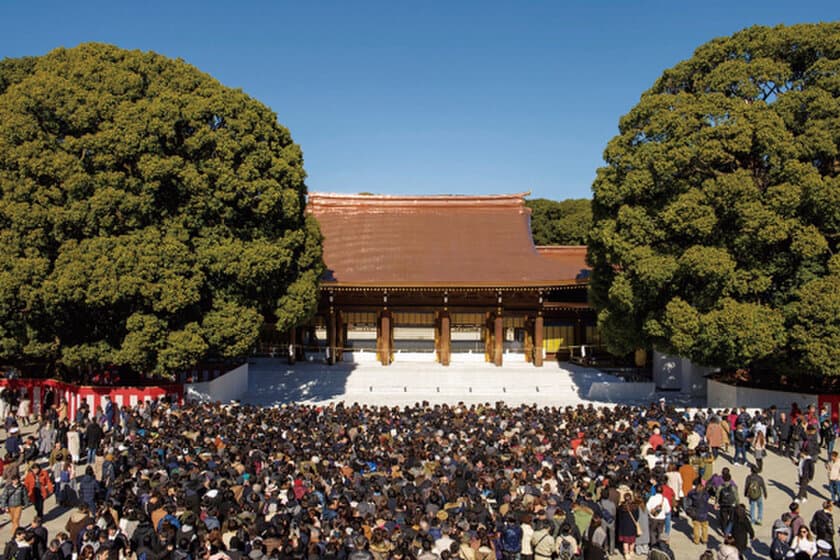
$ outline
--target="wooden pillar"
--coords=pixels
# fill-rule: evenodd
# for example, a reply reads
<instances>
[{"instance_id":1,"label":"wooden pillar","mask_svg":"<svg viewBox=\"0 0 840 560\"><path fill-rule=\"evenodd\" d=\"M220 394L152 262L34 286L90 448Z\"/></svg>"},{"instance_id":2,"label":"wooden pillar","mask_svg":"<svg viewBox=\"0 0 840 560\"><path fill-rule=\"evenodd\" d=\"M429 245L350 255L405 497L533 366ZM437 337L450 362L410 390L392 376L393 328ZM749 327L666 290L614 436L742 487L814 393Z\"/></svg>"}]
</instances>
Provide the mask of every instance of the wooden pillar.
<instances>
[{"instance_id":1,"label":"wooden pillar","mask_svg":"<svg viewBox=\"0 0 840 560\"><path fill-rule=\"evenodd\" d=\"M581 320L580 316L576 317L575 330L575 340L572 344L576 346L581 346L586 344L585 337L585 329Z\"/></svg>"},{"instance_id":2,"label":"wooden pillar","mask_svg":"<svg viewBox=\"0 0 840 560\"><path fill-rule=\"evenodd\" d=\"M296 361L297 348L296 339L296 327L289 328L289 336L288 361L289 365L294 365Z\"/></svg>"},{"instance_id":3,"label":"wooden pillar","mask_svg":"<svg viewBox=\"0 0 840 560\"><path fill-rule=\"evenodd\" d=\"M343 353L346 347L348 330L348 325L345 320L344 315L339 315L340 322L339 333L339 342L338 357L339 361L343 361Z\"/></svg>"},{"instance_id":4,"label":"wooden pillar","mask_svg":"<svg viewBox=\"0 0 840 560\"><path fill-rule=\"evenodd\" d=\"M502 314L499 310L494 319L494 364L498 367L502 366L503 360L503 346L504 338Z\"/></svg>"},{"instance_id":5,"label":"wooden pillar","mask_svg":"<svg viewBox=\"0 0 840 560\"><path fill-rule=\"evenodd\" d=\"M379 323L377 331L377 351L380 362L387 367L391 362L391 319L389 311L381 311L379 319Z\"/></svg>"},{"instance_id":6,"label":"wooden pillar","mask_svg":"<svg viewBox=\"0 0 840 560\"><path fill-rule=\"evenodd\" d=\"M485 353L485 362L489 363L493 361L494 338L492 322L492 313L487 312L485 316L484 328L483 329Z\"/></svg>"},{"instance_id":7,"label":"wooden pillar","mask_svg":"<svg viewBox=\"0 0 840 560\"><path fill-rule=\"evenodd\" d=\"M328 329L327 336L327 363L333 366L336 362L336 350L337 320L335 311L331 309L330 312L327 328Z\"/></svg>"},{"instance_id":8,"label":"wooden pillar","mask_svg":"<svg viewBox=\"0 0 840 560\"><path fill-rule=\"evenodd\" d=\"M296 327L295 330L296 349L295 356L297 361L306 362L306 357L304 345L305 340L304 327Z\"/></svg>"},{"instance_id":9,"label":"wooden pillar","mask_svg":"<svg viewBox=\"0 0 840 560\"><path fill-rule=\"evenodd\" d=\"M544 333L543 335L544 321L544 317L540 314L535 318L534 327L534 365L537 367L543 367L543 353L544 355L543 343Z\"/></svg>"},{"instance_id":10,"label":"wooden pillar","mask_svg":"<svg viewBox=\"0 0 840 560\"><path fill-rule=\"evenodd\" d=\"M534 328L534 320L527 316L525 323L525 327L524 354L526 363L532 363L534 354L533 334Z\"/></svg>"},{"instance_id":11,"label":"wooden pillar","mask_svg":"<svg viewBox=\"0 0 840 560\"><path fill-rule=\"evenodd\" d=\"M444 366L450 366L451 346L451 340L450 317L448 312L445 311L440 314L440 363Z\"/></svg>"}]
</instances>

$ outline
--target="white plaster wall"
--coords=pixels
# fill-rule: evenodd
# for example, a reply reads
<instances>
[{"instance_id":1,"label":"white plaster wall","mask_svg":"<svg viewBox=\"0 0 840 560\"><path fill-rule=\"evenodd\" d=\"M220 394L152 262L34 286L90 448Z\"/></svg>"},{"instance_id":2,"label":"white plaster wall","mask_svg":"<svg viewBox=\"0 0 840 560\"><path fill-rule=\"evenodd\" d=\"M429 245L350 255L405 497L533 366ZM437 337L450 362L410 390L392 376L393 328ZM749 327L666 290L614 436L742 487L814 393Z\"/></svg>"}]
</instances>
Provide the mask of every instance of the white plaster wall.
<instances>
[{"instance_id":1,"label":"white plaster wall","mask_svg":"<svg viewBox=\"0 0 840 560\"><path fill-rule=\"evenodd\" d=\"M683 367L686 360L679 357L671 356L654 350L652 369L653 367L652 376L655 387L666 390L682 390L683 384Z\"/></svg>"},{"instance_id":2,"label":"white plaster wall","mask_svg":"<svg viewBox=\"0 0 840 560\"><path fill-rule=\"evenodd\" d=\"M707 381L706 376L720 368L707 367L694 364L689 360L684 358L681 373L681 392L695 397L702 396L706 396L707 386Z\"/></svg>"},{"instance_id":3,"label":"white plaster wall","mask_svg":"<svg viewBox=\"0 0 840 560\"><path fill-rule=\"evenodd\" d=\"M759 408L763 409L774 405L783 410L789 409L792 403L796 402L802 410L811 404L818 405L818 396L814 394L796 393L730 385L711 379L707 379L707 406L713 408L729 408L736 407Z\"/></svg>"},{"instance_id":4,"label":"white plaster wall","mask_svg":"<svg viewBox=\"0 0 840 560\"><path fill-rule=\"evenodd\" d=\"M704 396L706 392L706 381L705 376L717 369L696 365L687 358L668 355L654 350L653 363L653 380L657 388L667 390L678 390L684 394L692 396Z\"/></svg>"},{"instance_id":5,"label":"white plaster wall","mask_svg":"<svg viewBox=\"0 0 840 560\"><path fill-rule=\"evenodd\" d=\"M656 390L656 383L648 382L630 382L626 383L612 382L593 382L586 397L591 400L621 401L630 400L643 400L652 399Z\"/></svg>"},{"instance_id":6,"label":"white plaster wall","mask_svg":"<svg viewBox=\"0 0 840 560\"><path fill-rule=\"evenodd\" d=\"M232 370L209 382L188 383L184 385L184 393L186 401L211 402L219 401L225 403L240 399L248 391L248 365L247 363Z\"/></svg>"}]
</instances>

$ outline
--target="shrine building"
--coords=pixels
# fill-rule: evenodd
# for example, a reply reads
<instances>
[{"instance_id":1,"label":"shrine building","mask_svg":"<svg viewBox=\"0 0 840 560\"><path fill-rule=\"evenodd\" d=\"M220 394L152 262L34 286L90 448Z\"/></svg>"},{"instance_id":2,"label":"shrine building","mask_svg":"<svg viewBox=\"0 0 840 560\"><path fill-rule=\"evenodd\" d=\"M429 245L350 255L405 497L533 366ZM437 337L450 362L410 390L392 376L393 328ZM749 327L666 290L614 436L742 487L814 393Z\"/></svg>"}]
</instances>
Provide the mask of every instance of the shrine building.
<instances>
[{"instance_id":1,"label":"shrine building","mask_svg":"<svg viewBox=\"0 0 840 560\"><path fill-rule=\"evenodd\" d=\"M318 220L323 237L323 259L327 269L322 277L319 311L312 326L290 332L290 343L306 352L319 351L329 363L349 358L348 352L372 355L385 366L407 355L448 366L451 362L484 360L501 367L505 361L526 361L540 368L545 359L567 359L600 344L594 313L587 304L588 270L585 246L534 246L530 228L530 210L525 204L526 193L484 196L398 196L309 193L307 210Z\"/></svg>"}]
</instances>

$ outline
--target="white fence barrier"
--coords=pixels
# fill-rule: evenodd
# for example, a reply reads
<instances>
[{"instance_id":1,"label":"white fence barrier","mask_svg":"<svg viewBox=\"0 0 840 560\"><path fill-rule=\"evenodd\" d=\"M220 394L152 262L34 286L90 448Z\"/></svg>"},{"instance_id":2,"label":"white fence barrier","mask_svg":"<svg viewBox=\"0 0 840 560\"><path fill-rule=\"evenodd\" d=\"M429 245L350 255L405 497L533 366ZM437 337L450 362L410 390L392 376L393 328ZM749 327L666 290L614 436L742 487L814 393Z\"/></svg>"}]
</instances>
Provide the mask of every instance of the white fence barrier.
<instances>
[{"instance_id":1,"label":"white fence barrier","mask_svg":"<svg viewBox=\"0 0 840 560\"><path fill-rule=\"evenodd\" d=\"M711 379L707 379L707 406L713 408L731 408L736 407L759 408L763 409L775 405L781 410L789 410L792 403L796 402L801 409L805 409L810 404L818 405L818 395L814 394L779 391L731 385Z\"/></svg>"},{"instance_id":2,"label":"white fence barrier","mask_svg":"<svg viewBox=\"0 0 840 560\"><path fill-rule=\"evenodd\" d=\"M225 403L240 399L248 390L248 364L246 363L226 373L211 381L184 384L184 399L191 402L214 402L219 401Z\"/></svg>"}]
</instances>

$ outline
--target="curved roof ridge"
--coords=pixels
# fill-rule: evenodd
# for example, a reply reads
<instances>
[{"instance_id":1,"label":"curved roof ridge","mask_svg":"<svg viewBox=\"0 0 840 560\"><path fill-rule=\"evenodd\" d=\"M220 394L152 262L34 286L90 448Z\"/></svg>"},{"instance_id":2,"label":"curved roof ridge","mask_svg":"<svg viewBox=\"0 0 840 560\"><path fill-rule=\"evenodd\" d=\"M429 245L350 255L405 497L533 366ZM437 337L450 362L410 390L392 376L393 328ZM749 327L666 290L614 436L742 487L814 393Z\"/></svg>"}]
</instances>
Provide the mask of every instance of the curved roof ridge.
<instances>
[{"instance_id":1,"label":"curved roof ridge","mask_svg":"<svg viewBox=\"0 0 840 560\"><path fill-rule=\"evenodd\" d=\"M525 197L531 193L526 191L518 193L487 195L438 194L432 195L396 195L325 193L313 192L309 193L307 205L310 206L339 208L364 206L369 207L400 207L405 206L414 207L455 206L488 207L510 206L521 207L525 205Z\"/></svg>"}]
</instances>

